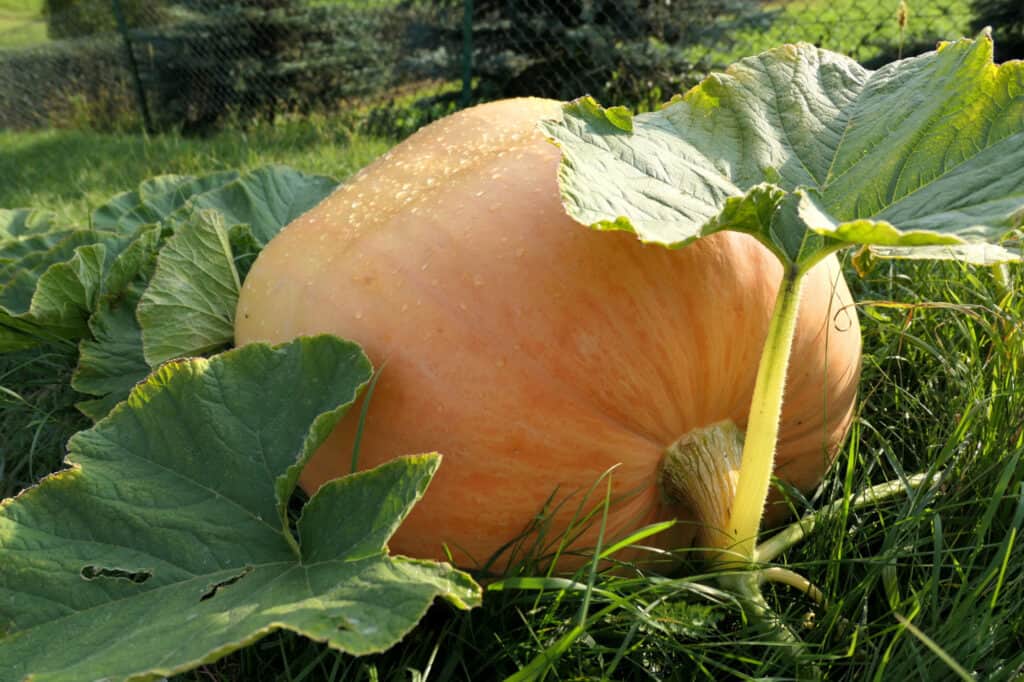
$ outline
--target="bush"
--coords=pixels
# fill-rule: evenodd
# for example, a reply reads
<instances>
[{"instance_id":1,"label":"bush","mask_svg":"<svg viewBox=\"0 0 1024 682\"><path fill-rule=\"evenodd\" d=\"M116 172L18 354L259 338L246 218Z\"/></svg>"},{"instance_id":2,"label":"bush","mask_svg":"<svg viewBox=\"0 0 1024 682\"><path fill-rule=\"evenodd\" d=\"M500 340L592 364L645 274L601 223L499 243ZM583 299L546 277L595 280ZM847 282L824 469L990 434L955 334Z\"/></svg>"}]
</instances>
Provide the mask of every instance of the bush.
<instances>
[{"instance_id":1,"label":"bush","mask_svg":"<svg viewBox=\"0 0 1024 682\"><path fill-rule=\"evenodd\" d=\"M241 1L197 4L202 7L187 20L157 31L135 33L136 49L142 60L143 79L157 117L166 124L179 125L187 132L205 132L227 119L271 118L277 111L305 112L334 105L338 100L359 97L388 87L395 81L394 67L402 47L395 13L340 6L308 7L296 0Z\"/></svg>"},{"instance_id":2,"label":"bush","mask_svg":"<svg viewBox=\"0 0 1024 682\"><path fill-rule=\"evenodd\" d=\"M693 63L686 48L720 37L726 31L739 29L755 20L761 22L767 16L755 0L698 0L691 2L669 2L658 0L476 0L473 27L474 76L480 79L476 94L481 99L509 96L535 95L566 99L589 93L608 101L639 103L679 91L703 72L703 65ZM461 32L458 22L449 21L447 26L436 26L435 44L443 44L450 54L448 62L456 61L461 48ZM432 55L438 65L445 61ZM458 0L448 3L459 7Z\"/></svg>"},{"instance_id":3,"label":"bush","mask_svg":"<svg viewBox=\"0 0 1024 682\"><path fill-rule=\"evenodd\" d=\"M76 38L114 32L118 30L111 0L45 0L43 10L47 23L49 37L53 39ZM130 28L156 24L162 20L164 10L163 3L150 0L119 0L126 24Z\"/></svg>"},{"instance_id":4,"label":"bush","mask_svg":"<svg viewBox=\"0 0 1024 682\"><path fill-rule=\"evenodd\" d=\"M6 96L0 98L0 128L23 129L51 125L61 127L84 127L104 131L124 130L138 127L140 123L137 101L131 88L130 73L124 64L123 46L118 42L97 37L53 42L27 49L7 51L0 59L0 79Z\"/></svg>"}]
</instances>

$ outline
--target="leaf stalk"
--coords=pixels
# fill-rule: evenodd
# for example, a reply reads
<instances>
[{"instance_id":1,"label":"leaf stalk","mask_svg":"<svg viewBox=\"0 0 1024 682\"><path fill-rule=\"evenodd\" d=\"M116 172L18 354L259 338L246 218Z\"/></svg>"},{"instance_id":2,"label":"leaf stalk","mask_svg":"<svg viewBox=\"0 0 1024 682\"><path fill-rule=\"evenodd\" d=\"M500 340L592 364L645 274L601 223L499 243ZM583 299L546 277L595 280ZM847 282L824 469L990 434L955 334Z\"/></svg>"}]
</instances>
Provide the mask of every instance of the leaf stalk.
<instances>
[{"instance_id":1,"label":"leaf stalk","mask_svg":"<svg viewBox=\"0 0 1024 682\"><path fill-rule=\"evenodd\" d=\"M807 646L782 618L782 617L769 606L761 591L762 571L744 571L737 573L725 573L718 579L723 585L738 597L746 615L766 636L768 640L781 647L793 662L796 680L821 680L821 671L807 659Z\"/></svg>"},{"instance_id":2,"label":"leaf stalk","mask_svg":"<svg viewBox=\"0 0 1024 682\"><path fill-rule=\"evenodd\" d=\"M729 553L744 563L753 564L756 559L756 539L769 489L774 462L787 370L796 327L804 270L794 265L788 265L778 294L757 373L734 500L727 528L732 537L733 545Z\"/></svg>"},{"instance_id":3,"label":"leaf stalk","mask_svg":"<svg viewBox=\"0 0 1024 682\"><path fill-rule=\"evenodd\" d=\"M839 511L847 502L842 498L820 509L791 524L758 546L754 557L758 563L767 563L772 561L808 536L822 520ZM859 509L920 487L930 481L938 481L940 473L921 473L902 479L889 481L871 487L853 497L849 502L851 509Z\"/></svg>"}]
</instances>

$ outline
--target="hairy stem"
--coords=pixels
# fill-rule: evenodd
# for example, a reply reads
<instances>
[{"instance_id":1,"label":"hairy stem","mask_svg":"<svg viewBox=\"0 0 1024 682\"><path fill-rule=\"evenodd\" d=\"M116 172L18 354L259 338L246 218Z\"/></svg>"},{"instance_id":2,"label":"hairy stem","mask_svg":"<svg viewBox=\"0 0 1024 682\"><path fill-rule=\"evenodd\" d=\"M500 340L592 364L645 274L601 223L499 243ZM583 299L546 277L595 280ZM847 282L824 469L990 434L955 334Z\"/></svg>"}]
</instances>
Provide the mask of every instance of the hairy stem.
<instances>
[{"instance_id":1,"label":"hairy stem","mask_svg":"<svg viewBox=\"0 0 1024 682\"><path fill-rule=\"evenodd\" d=\"M793 523L756 547L755 558L757 562L770 562L810 534L821 520L837 512L848 502L844 499L839 499ZM854 496L849 502L851 508L856 509L880 502L886 499L918 487L929 481L938 480L940 473L932 474L917 474L905 480L894 480L871 487Z\"/></svg>"},{"instance_id":2,"label":"hairy stem","mask_svg":"<svg viewBox=\"0 0 1024 682\"><path fill-rule=\"evenodd\" d=\"M733 543L732 551L744 563L752 564L755 560L755 543L769 489L773 468L786 375L795 330L804 271L796 266L788 266L780 287L757 373L734 503L727 528Z\"/></svg>"}]
</instances>

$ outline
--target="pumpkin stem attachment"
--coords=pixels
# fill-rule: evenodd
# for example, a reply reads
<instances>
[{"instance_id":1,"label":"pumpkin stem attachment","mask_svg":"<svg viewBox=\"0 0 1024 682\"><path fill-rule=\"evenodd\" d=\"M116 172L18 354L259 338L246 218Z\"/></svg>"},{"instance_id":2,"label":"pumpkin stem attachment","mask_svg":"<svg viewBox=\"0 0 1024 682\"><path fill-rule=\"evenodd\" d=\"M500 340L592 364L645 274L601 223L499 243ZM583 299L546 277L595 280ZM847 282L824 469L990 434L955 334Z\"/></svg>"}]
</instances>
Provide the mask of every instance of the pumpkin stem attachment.
<instances>
[{"instance_id":1,"label":"pumpkin stem attachment","mask_svg":"<svg viewBox=\"0 0 1024 682\"><path fill-rule=\"evenodd\" d=\"M732 421L726 420L692 430L665 449L659 480L663 494L669 502L682 504L693 510L702 525L697 535L700 546L714 550L726 550L735 540L726 530L731 513L742 459L744 434Z\"/></svg>"},{"instance_id":2,"label":"pumpkin stem attachment","mask_svg":"<svg viewBox=\"0 0 1024 682\"><path fill-rule=\"evenodd\" d=\"M781 283L758 368L745 437L744 455L736 487L736 501L729 520L723 527L728 529L733 539L731 545L735 556L750 565L756 561L756 541L768 495L777 444L786 375L796 327L800 297L805 271L798 267L784 264L787 269Z\"/></svg>"}]
</instances>

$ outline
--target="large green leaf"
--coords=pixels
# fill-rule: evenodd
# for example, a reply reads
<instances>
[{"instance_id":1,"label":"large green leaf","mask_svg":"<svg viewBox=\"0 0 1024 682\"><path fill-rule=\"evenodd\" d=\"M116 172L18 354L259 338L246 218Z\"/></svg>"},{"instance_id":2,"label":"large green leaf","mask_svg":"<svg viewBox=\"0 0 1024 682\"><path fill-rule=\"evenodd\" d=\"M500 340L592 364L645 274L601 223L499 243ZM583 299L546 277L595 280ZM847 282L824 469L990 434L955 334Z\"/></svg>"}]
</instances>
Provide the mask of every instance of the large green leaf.
<instances>
[{"instance_id":1,"label":"large green leaf","mask_svg":"<svg viewBox=\"0 0 1024 682\"><path fill-rule=\"evenodd\" d=\"M78 339L87 333L87 320L103 296L114 295L124 288L155 248L151 235L128 236L112 232L85 230L59 230L40 234L35 233L0 241L0 329L11 330L23 336L22 348L45 340ZM16 342L5 343L5 337L0 333L0 352L20 347Z\"/></svg>"},{"instance_id":2,"label":"large green leaf","mask_svg":"<svg viewBox=\"0 0 1024 682\"><path fill-rule=\"evenodd\" d=\"M632 230L644 241L679 246L717 230L730 229L752 233L787 262L807 263L846 244L879 245L882 257L908 256L912 247L929 246L928 255L986 263L1020 256L996 243L1024 221L1024 62L994 65L989 36L942 45L938 51L869 71L845 57L806 44L785 46L732 65L724 74L716 74L659 111L631 117L620 108L605 110L586 97L565 107L562 121L542 124L564 153L560 181L567 210L579 221L598 228Z\"/></svg>"},{"instance_id":3,"label":"large green leaf","mask_svg":"<svg viewBox=\"0 0 1024 682\"><path fill-rule=\"evenodd\" d=\"M151 367L176 357L206 353L220 348L232 342L234 313L241 285L235 265L228 231L220 214L211 209L194 212L189 220L179 226L160 251L155 271L138 305L137 314L141 327L145 358Z\"/></svg>"},{"instance_id":4,"label":"large green leaf","mask_svg":"<svg viewBox=\"0 0 1024 682\"><path fill-rule=\"evenodd\" d=\"M0 208L0 239L43 233L53 230L58 229L58 221L56 216L53 212L37 209L6 209Z\"/></svg>"},{"instance_id":5,"label":"large green leaf","mask_svg":"<svg viewBox=\"0 0 1024 682\"><path fill-rule=\"evenodd\" d=\"M132 232L143 225L162 221L196 195L215 189L239 177L238 171L226 171L199 177L175 175L161 175L142 182L136 190L120 194L92 213L93 228Z\"/></svg>"},{"instance_id":6,"label":"large green leaf","mask_svg":"<svg viewBox=\"0 0 1024 682\"><path fill-rule=\"evenodd\" d=\"M236 171L228 171L200 177L165 175L145 181L134 191L121 194L93 212L91 229L72 229L60 226L53 213L34 209L0 209L0 353L58 339L79 339L88 334L87 320L104 298L119 295L154 256L161 234L151 226L178 211L194 196L221 187L240 176Z\"/></svg>"},{"instance_id":7,"label":"large green leaf","mask_svg":"<svg viewBox=\"0 0 1024 682\"><path fill-rule=\"evenodd\" d=\"M230 234L231 246L241 252L230 257L245 272L258 249L282 227L328 194L336 184L329 178L306 175L284 167L266 167L244 175L232 170L199 177L164 175L141 182L137 189L117 196L93 212L91 229L71 229L59 226L53 213L32 209L0 210L0 353L60 339L76 340L88 337L88 320L105 297L118 296L153 257L163 234L171 234L183 224L187 230L197 209L207 207L228 212L231 219L223 224L248 223L251 227L236 226ZM162 360L208 347L186 345L178 353L158 354ZM193 283L191 293L210 287L201 275ZM181 301L194 310L201 302ZM162 327L168 329L175 322L169 319Z\"/></svg>"},{"instance_id":8,"label":"large green leaf","mask_svg":"<svg viewBox=\"0 0 1024 682\"><path fill-rule=\"evenodd\" d=\"M108 281L123 280L127 282L117 295L104 297L88 320L89 335L79 343L79 361L71 380L71 385L76 391L100 397L76 403L79 410L95 421L106 415L114 405L127 397L131 388L149 374L150 368L144 357L141 328L136 318L136 308L155 267L155 256L161 240L161 228L155 225L142 229L129 248L119 256L111 270Z\"/></svg>"},{"instance_id":9,"label":"large green leaf","mask_svg":"<svg viewBox=\"0 0 1024 682\"><path fill-rule=\"evenodd\" d=\"M264 245L284 226L318 203L336 188L337 182L329 177L305 174L285 166L267 166L242 174L231 170L198 177L174 175L158 176L142 182L136 190L120 194L92 213L93 228L129 233L146 224L164 221L171 230L176 222L187 219L197 209L215 209L224 216L226 224L248 224L260 244ZM5 217L0 213L0 228Z\"/></svg>"},{"instance_id":10,"label":"large green leaf","mask_svg":"<svg viewBox=\"0 0 1024 682\"><path fill-rule=\"evenodd\" d=\"M285 509L301 467L351 403L372 370L356 345L323 335L277 347L255 344L211 358L165 364L93 429L79 433L69 442L68 469L0 505L0 679L58 680L135 679L169 675L215 659L276 629L289 629L356 655L380 651L397 642L419 619L437 595L462 608L478 603L479 588L465 575L446 565L386 556L386 542L424 490L439 462L437 455L412 456L323 486L306 505L294 532Z\"/></svg>"},{"instance_id":11,"label":"large green leaf","mask_svg":"<svg viewBox=\"0 0 1024 682\"><path fill-rule=\"evenodd\" d=\"M218 189L197 196L189 202L190 209L215 209L223 215L226 224L249 224L258 243L264 245L285 226L319 203L337 187L337 182L329 177L311 175L283 166L268 166L248 173Z\"/></svg>"},{"instance_id":12,"label":"large green leaf","mask_svg":"<svg viewBox=\"0 0 1024 682\"><path fill-rule=\"evenodd\" d=\"M144 356L142 333L134 313L142 294L142 284L130 287L121 297L104 301L89 320L91 338L83 339L79 345L79 361L71 380L71 387L79 392L100 397L78 403L78 409L96 422L103 417L119 402L127 398L132 388L149 374L151 369Z\"/></svg>"},{"instance_id":13,"label":"large green leaf","mask_svg":"<svg viewBox=\"0 0 1024 682\"><path fill-rule=\"evenodd\" d=\"M221 350L233 341L233 316L240 284L259 251L281 228L334 190L335 181L274 165L240 175L234 171L195 178L188 176L160 176L144 182L134 191L121 194L93 213L93 225L104 227L104 234L135 236L131 246L120 255L104 277L109 292L93 307L88 333L80 343L81 357L72 386L97 398L79 403L80 409L95 420L101 418L152 368L167 360L188 355L203 355ZM4 344L3 332L9 330L9 347L33 341L34 328L23 330L0 326L0 351ZM25 300L35 293L35 280L27 279L18 291ZM119 295L130 286L134 292L145 291L143 297ZM12 225L24 221L20 214L9 218ZM36 239L54 239L53 235L43 234ZM0 248L0 270L5 266ZM157 268L146 267L156 259ZM137 305L129 310L128 299Z\"/></svg>"}]
</instances>

